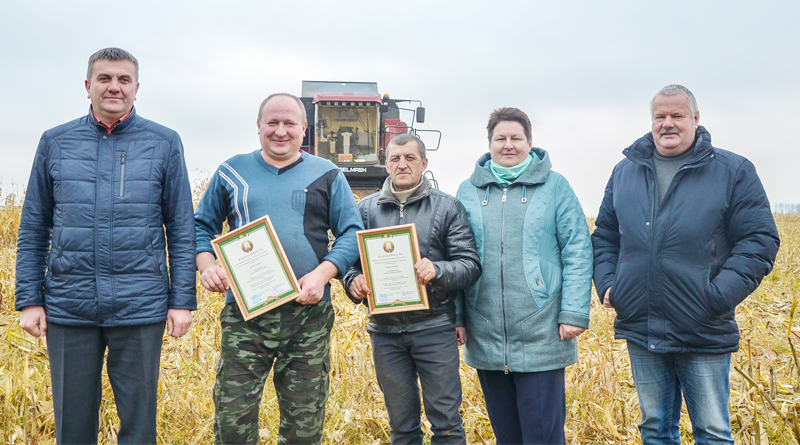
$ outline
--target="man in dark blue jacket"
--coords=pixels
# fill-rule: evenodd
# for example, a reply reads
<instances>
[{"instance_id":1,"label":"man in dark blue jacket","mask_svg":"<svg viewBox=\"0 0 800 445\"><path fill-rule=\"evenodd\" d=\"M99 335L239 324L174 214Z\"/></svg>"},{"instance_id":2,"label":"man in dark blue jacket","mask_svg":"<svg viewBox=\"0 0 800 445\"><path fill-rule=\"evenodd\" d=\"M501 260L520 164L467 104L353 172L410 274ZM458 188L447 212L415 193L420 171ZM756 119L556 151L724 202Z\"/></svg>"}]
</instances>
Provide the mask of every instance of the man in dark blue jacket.
<instances>
[{"instance_id":1,"label":"man in dark blue jacket","mask_svg":"<svg viewBox=\"0 0 800 445\"><path fill-rule=\"evenodd\" d=\"M192 320L191 311L196 309L195 244L192 198L180 137L174 131L138 116L133 106L138 86L138 62L129 52L116 48L106 48L90 56L85 86L92 104L88 115L46 131L41 138L32 167L20 223L16 267L15 309L20 311L20 326L34 336L46 335L51 371L57 443L97 443L102 367L106 348L108 373L121 423L118 435L118 443L156 443L156 410L160 352L165 322L170 336L179 337L186 333Z\"/></svg>"},{"instance_id":2,"label":"man in dark blue jacket","mask_svg":"<svg viewBox=\"0 0 800 445\"><path fill-rule=\"evenodd\" d=\"M739 330L734 318L736 306L752 293L772 268L779 245L779 237L765 192L750 160L711 145L710 135L699 123L699 112L693 94L681 85L664 87L651 101L652 130L622 152L627 158L617 164L607 185L593 235L595 287L605 306L616 309L615 338L626 339L642 416L639 427L643 443L680 443L678 427L683 394L697 443L733 443L728 411L730 358L739 346Z\"/></svg>"}]
</instances>

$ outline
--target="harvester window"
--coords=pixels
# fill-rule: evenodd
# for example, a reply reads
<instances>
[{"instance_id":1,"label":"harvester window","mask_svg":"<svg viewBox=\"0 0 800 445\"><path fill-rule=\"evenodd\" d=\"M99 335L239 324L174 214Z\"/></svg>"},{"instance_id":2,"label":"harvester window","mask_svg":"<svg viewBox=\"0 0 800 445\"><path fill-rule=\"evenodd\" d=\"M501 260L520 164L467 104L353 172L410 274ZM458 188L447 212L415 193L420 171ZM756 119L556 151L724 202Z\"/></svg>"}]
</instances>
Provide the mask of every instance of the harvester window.
<instances>
[{"instance_id":1,"label":"harvester window","mask_svg":"<svg viewBox=\"0 0 800 445\"><path fill-rule=\"evenodd\" d=\"M379 111L378 104L352 105L348 102L335 102L331 105L317 104L316 123L316 154L338 164L374 164L378 162L378 145Z\"/></svg>"}]
</instances>

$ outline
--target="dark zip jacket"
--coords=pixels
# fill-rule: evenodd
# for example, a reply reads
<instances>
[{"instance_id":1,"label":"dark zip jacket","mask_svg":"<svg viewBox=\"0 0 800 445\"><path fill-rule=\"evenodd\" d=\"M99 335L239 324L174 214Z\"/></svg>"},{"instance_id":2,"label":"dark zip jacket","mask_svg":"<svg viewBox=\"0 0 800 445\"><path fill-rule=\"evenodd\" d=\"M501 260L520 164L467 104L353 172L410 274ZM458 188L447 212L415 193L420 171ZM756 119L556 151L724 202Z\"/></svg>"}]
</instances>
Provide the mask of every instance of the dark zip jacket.
<instances>
[{"instance_id":1,"label":"dark zip jacket","mask_svg":"<svg viewBox=\"0 0 800 445\"><path fill-rule=\"evenodd\" d=\"M650 132L622 152L627 157L617 164L607 185L592 237L594 256L594 283L601 300L610 286L610 303L616 309L615 331L617 339L626 339L653 352L665 353L676 352L722 353L738 351L739 331L734 317L735 307L757 288L764 276L771 271L779 245L779 237L766 194L751 162L731 152L713 147L709 133L701 125L697 131L693 156L676 174L659 206L653 161L654 141Z\"/></svg>"},{"instance_id":2,"label":"dark zip jacket","mask_svg":"<svg viewBox=\"0 0 800 445\"><path fill-rule=\"evenodd\" d=\"M31 306L44 306L48 323L78 326L100 326L109 327L158 323L166 320L168 309L196 309L195 241L192 196L180 138L176 132L139 116L135 110L110 133L90 114L47 131L41 137L33 165L20 221L16 267L16 310Z\"/></svg>"},{"instance_id":3,"label":"dark zip jacket","mask_svg":"<svg viewBox=\"0 0 800 445\"><path fill-rule=\"evenodd\" d=\"M481 274L481 267L472 231L464 208L454 197L433 188L429 180L423 176L422 183L412 196L402 206L391 191L391 178L387 178L381 192L373 194L359 201L358 206L366 230L404 224L415 223L421 256L432 261L436 270L436 277L429 282L426 288L431 309L397 313L370 315L369 330L373 332L392 333L410 332L451 323L463 327L463 320L456 320L456 304L461 304L463 290L474 284ZM359 304L362 300L353 299L349 292L350 285L355 277L362 273L360 261L349 269L343 280L343 285L349 297Z\"/></svg>"}]
</instances>

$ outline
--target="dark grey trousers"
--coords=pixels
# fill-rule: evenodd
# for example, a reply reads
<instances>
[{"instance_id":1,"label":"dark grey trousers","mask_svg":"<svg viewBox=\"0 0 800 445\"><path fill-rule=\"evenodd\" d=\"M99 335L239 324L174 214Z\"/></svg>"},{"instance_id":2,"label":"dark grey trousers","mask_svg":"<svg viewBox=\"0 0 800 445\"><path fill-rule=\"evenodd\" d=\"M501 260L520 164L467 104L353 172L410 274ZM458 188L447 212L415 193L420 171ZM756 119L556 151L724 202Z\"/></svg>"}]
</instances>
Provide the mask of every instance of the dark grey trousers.
<instances>
[{"instance_id":1,"label":"dark grey trousers","mask_svg":"<svg viewBox=\"0 0 800 445\"><path fill-rule=\"evenodd\" d=\"M389 418L391 441L392 445L422 445L424 436L421 427L421 412L418 379L422 387L422 402L433 433L430 444L467 444L459 410L462 400L462 391L459 370L459 355L455 327L449 324L419 331L389 334L371 332L371 336L376 374L379 385L383 393Z\"/></svg>"},{"instance_id":2,"label":"dark grey trousers","mask_svg":"<svg viewBox=\"0 0 800 445\"><path fill-rule=\"evenodd\" d=\"M56 437L57 444L97 444L99 428L99 411L102 393L101 386L101 375L105 350L108 349L107 369L121 423L118 435L118 444L156 444L157 388L164 322L155 324L109 328L95 327L82 327L48 324L47 340L52 382Z\"/></svg>"}]
</instances>

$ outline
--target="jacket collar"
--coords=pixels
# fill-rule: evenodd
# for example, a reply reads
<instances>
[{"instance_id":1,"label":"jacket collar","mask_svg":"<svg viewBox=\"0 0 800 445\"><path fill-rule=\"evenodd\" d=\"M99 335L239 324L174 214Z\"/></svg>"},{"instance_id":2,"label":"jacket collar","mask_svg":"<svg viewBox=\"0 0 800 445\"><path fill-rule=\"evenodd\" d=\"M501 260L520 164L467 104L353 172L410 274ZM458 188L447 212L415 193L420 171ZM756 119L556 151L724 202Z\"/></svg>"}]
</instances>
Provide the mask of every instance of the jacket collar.
<instances>
[{"instance_id":1,"label":"jacket collar","mask_svg":"<svg viewBox=\"0 0 800 445\"><path fill-rule=\"evenodd\" d=\"M541 184L545 182L552 166L547 151L537 147L533 147L530 153L535 153L539 159L534 161L512 184L532 185ZM480 157L476 163L475 168L470 178L471 183L475 186L479 188L485 187L496 182L488 163L491 159L491 153L486 153Z\"/></svg>"},{"instance_id":2,"label":"jacket collar","mask_svg":"<svg viewBox=\"0 0 800 445\"><path fill-rule=\"evenodd\" d=\"M407 205L413 202L421 200L427 197L432 192L432 185L430 180L423 175L421 178L421 183L413 195L409 197L405 204L401 204L394 194L391 190L391 177L387 177L383 185L377 201L377 205L390 203L399 206Z\"/></svg>"},{"instance_id":3,"label":"jacket collar","mask_svg":"<svg viewBox=\"0 0 800 445\"><path fill-rule=\"evenodd\" d=\"M645 165L652 165L653 161L653 154L656 149L653 138L652 133L647 133L622 152L630 160L635 163ZM702 126L697 127L694 145L694 154L691 159L686 164L693 164L707 158L709 154L714 152L714 148L711 144L711 137L708 131Z\"/></svg>"},{"instance_id":4,"label":"jacket collar","mask_svg":"<svg viewBox=\"0 0 800 445\"><path fill-rule=\"evenodd\" d=\"M136 117L136 112L135 107L132 107L130 114L126 118L113 127L112 134L114 134L125 130L131 126ZM92 124L94 128L103 133L108 133L107 128L100 123L95 117L90 106L90 109L88 115L88 121Z\"/></svg>"}]
</instances>

